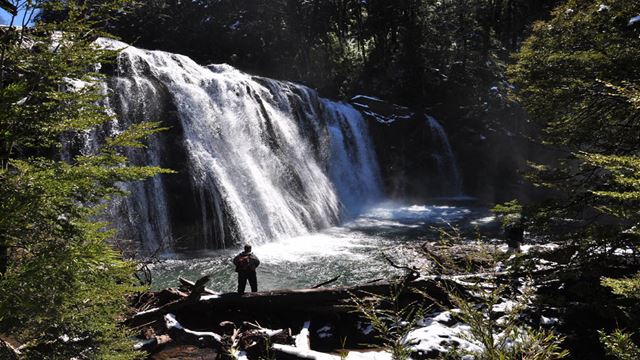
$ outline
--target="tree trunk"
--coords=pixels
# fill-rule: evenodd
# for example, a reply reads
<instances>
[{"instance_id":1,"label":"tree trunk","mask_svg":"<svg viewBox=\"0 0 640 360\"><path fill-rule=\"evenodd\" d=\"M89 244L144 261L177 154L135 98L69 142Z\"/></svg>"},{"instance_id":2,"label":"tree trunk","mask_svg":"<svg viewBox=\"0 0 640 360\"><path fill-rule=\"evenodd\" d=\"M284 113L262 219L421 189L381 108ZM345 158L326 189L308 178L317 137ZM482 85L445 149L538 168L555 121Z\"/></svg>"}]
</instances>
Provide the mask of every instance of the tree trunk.
<instances>
[{"instance_id":1,"label":"tree trunk","mask_svg":"<svg viewBox=\"0 0 640 360\"><path fill-rule=\"evenodd\" d=\"M4 275L6 273L8 265L8 248L4 242L0 242L0 275Z\"/></svg>"}]
</instances>

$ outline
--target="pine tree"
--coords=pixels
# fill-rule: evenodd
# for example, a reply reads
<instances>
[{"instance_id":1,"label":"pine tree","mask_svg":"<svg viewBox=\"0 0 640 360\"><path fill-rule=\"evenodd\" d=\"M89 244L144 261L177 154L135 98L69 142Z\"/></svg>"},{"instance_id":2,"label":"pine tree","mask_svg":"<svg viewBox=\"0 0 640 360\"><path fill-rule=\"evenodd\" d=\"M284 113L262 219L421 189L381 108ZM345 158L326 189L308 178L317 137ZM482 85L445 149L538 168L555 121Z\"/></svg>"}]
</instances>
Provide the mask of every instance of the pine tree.
<instances>
[{"instance_id":1,"label":"pine tree","mask_svg":"<svg viewBox=\"0 0 640 360\"><path fill-rule=\"evenodd\" d=\"M616 259L616 254L640 251L640 145L640 70L637 65L640 54L640 28L632 20L640 14L640 3L634 0L605 1L571 0L556 9L549 21L538 23L518 55L518 63L511 68L512 79L520 87L518 95L531 115L545 130L544 141L564 156L556 164L534 165L531 178L536 184L550 188L555 195L537 205L536 217L539 221L535 229L577 249L574 262L595 274L606 269ZM610 287L622 306L628 309L628 319L616 319L620 325L637 329L640 324L637 305L640 275L626 278L604 280L603 285ZM601 339L608 353L622 359L635 359L640 352L628 332L616 331L610 335L601 332Z\"/></svg>"},{"instance_id":2,"label":"pine tree","mask_svg":"<svg viewBox=\"0 0 640 360\"><path fill-rule=\"evenodd\" d=\"M531 176L538 185L550 187L560 194L539 207L538 213L545 224L540 229L547 230L556 238L561 237L579 248L585 261L599 259L594 253L606 257L617 249L637 246L638 234L634 227L640 203L633 196L637 173L638 139L640 135L640 109L637 105L637 87L640 82L637 60L640 55L640 29L630 25L629 20L640 12L640 4L631 0L615 1L608 5L599 1L575 0L557 8L549 21L538 23L518 55L518 63L511 68L512 81L519 86L518 96L534 120L544 128L543 141L565 155L556 165L535 165Z\"/></svg>"},{"instance_id":3,"label":"pine tree","mask_svg":"<svg viewBox=\"0 0 640 360\"><path fill-rule=\"evenodd\" d=\"M93 41L103 34L97 30L125 1L105 1L91 5L82 1L62 1L25 1L18 4L32 14L48 15L36 21L32 28L3 28L0 69L0 272L0 334L9 335L25 345L26 358L102 358L127 359L139 357L118 322L127 310L126 296L140 289L133 278L134 264L126 260L108 243L114 234L106 224L97 220L110 198L124 194L117 183L141 180L167 171L156 167L132 166L122 154L123 147L144 147L144 138L161 129L154 123L143 123L107 140L97 152L78 156L66 161L61 160L62 137L88 130L113 120L100 104L104 96L100 85L105 76L98 72L99 65L112 61L117 52L96 47Z\"/></svg>"}]
</instances>

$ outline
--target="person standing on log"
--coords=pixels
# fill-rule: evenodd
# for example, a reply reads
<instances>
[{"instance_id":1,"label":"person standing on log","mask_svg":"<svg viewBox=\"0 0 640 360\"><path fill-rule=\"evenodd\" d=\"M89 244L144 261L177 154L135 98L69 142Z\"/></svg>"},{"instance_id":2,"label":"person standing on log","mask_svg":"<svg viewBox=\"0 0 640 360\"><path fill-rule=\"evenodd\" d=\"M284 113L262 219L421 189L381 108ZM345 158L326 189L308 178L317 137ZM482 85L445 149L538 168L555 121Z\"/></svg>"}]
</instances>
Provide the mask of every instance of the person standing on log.
<instances>
[{"instance_id":1,"label":"person standing on log","mask_svg":"<svg viewBox=\"0 0 640 360\"><path fill-rule=\"evenodd\" d=\"M252 248L249 244L244 246L244 251L239 254L233 259L233 263L235 266L235 270L238 274L238 293L242 295L245 291L247 281L249 282L252 292L258 292L256 269L260 264L259 260L252 252Z\"/></svg>"}]
</instances>

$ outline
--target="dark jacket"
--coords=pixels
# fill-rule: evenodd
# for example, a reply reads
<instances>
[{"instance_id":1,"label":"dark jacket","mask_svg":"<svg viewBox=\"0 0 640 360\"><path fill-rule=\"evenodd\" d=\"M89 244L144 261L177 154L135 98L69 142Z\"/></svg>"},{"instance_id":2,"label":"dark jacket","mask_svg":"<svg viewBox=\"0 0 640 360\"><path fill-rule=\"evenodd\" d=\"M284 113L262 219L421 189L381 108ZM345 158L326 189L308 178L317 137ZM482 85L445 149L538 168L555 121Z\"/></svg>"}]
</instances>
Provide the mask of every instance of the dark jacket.
<instances>
[{"instance_id":1,"label":"dark jacket","mask_svg":"<svg viewBox=\"0 0 640 360\"><path fill-rule=\"evenodd\" d=\"M243 252L234 257L233 262L233 263L236 267L235 271L237 272L244 271L255 271L258 266L260 265L260 261L259 260L254 254L250 252L248 253L243 251ZM241 270L240 265L240 259L245 256L248 256L249 260L246 268Z\"/></svg>"}]
</instances>

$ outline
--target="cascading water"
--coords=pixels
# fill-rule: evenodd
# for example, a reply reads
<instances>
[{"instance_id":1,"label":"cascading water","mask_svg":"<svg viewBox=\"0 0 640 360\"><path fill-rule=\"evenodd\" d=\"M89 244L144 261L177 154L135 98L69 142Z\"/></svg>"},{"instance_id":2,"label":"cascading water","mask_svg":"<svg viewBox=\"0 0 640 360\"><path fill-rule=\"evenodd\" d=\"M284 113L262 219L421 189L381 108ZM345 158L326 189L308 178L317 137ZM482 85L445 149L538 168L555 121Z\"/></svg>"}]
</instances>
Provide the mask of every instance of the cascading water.
<instances>
[{"instance_id":1,"label":"cascading water","mask_svg":"<svg viewBox=\"0 0 640 360\"><path fill-rule=\"evenodd\" d=\"M426 116L426 120L430 128L432 145L434 151L432 155L436 162L440 183L443 184L442 195L453 196L457 196L462 194L462 180L457 162L446 133L444 129L436 119L430 116Z\"/></svg>"},{"instance_id":2,"label":"cascading water","mask_svg":"<svg viewBox=\"0 0 640 360\"><path fill-rule=\"evenodd\" d=\"M223 248L227 245L244 242L256 244L294 236L334 225L345 216L356 215L362 207L380 198L382 194L378 166L366 125L359 112L348 105L319 98L313 90L299 85L250 76L227 65L200 66L186 56L127 47L118 55L116 72L109 82L111 107L118 114L119 122L114 122L107 131L113 133L140 121L160 121L172 129L150 141L147 148L129 154L136 163L158 165L178 170L178 174L157 177L149 181L129 186L131 196L113 207L113 211L119 230L126 236L137 237L150 251L161 242L174 241L177 248ZM101 47L127 46L102 40Z\"/></svg>"}]
</instances>

